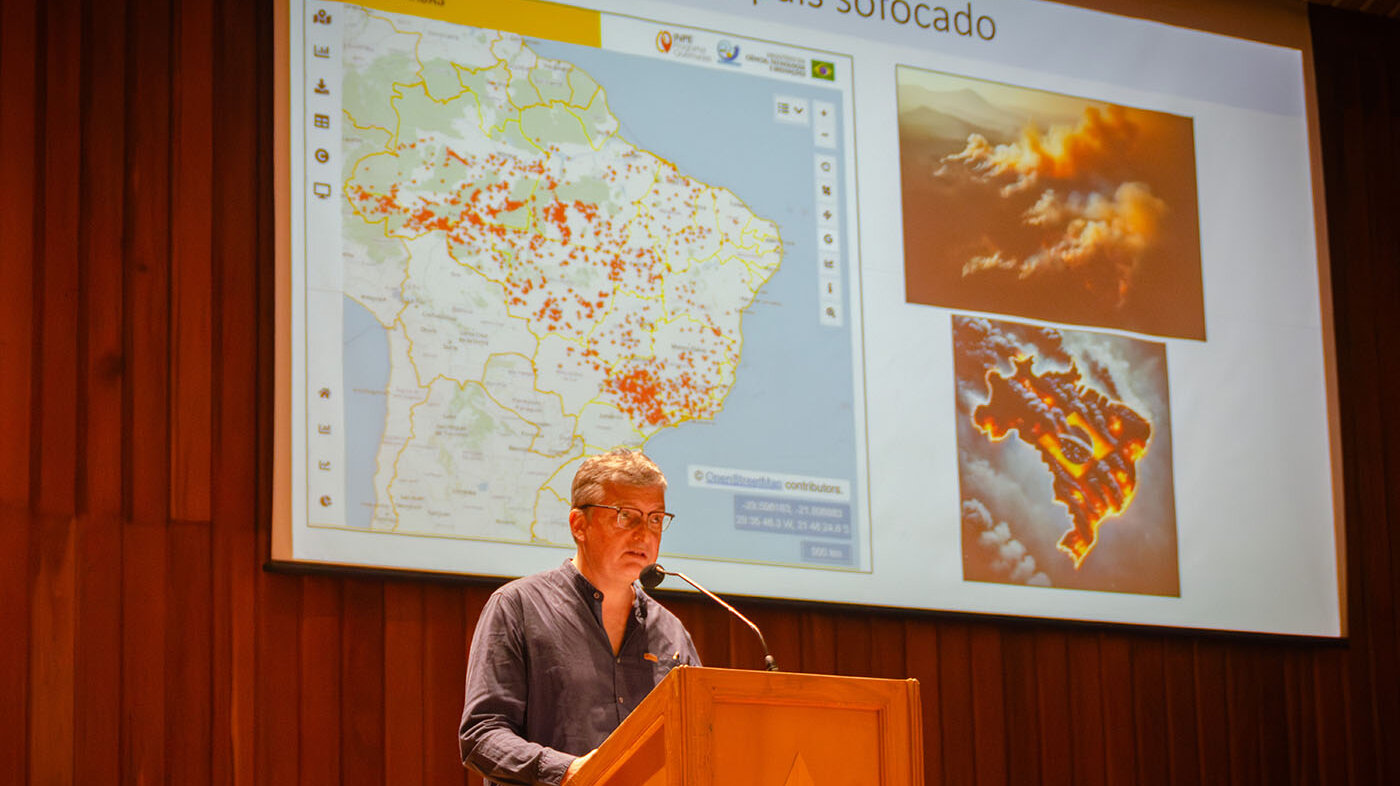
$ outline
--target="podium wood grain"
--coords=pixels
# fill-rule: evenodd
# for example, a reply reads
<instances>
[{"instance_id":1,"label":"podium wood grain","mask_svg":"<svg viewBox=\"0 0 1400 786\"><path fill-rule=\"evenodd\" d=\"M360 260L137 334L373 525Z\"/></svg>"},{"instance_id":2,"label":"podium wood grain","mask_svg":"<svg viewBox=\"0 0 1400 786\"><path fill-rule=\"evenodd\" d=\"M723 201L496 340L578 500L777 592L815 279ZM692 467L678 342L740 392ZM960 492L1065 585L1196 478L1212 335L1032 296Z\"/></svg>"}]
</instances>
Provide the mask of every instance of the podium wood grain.
<instances>
[{"instance_id":1,"label":"podium wood grain","mask_svg":"<svg viewBox=\"0 0 1400 786\"><path fill-rule=\"evenodd\" d=\"M674 670L600 748L571 784L590 786L864 786L879 784L917 786L923 782L922 742L918 681L683 667Z\"/></svg>"}]
</instances>

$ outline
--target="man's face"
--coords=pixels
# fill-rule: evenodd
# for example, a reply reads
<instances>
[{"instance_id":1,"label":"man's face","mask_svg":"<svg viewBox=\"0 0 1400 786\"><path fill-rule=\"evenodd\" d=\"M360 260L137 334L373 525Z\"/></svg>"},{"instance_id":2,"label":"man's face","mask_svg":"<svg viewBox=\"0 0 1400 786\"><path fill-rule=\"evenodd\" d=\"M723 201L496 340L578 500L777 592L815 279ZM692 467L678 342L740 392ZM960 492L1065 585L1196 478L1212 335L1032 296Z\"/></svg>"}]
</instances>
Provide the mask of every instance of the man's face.
<instances>
[{"instance_id":1,"label":"man's face","mask_svg":"<svg viewBox=\"0 0 1400 786\"><path fill-rule=\"evenodd\" d=\"M642 524L626 531L616 526L617 512L607 508L590 507L583 509L573 509L570 513L570 525L578 544L579 556L585 576L596 583L614 586L629 584L637 579L642 569L656 560L659 552L660 534L652 531ZM645 515L665 508L664 489L657 487L643 487L603 484L604 494L597 504L636 508Z\"/></svg>"}]
</instances>

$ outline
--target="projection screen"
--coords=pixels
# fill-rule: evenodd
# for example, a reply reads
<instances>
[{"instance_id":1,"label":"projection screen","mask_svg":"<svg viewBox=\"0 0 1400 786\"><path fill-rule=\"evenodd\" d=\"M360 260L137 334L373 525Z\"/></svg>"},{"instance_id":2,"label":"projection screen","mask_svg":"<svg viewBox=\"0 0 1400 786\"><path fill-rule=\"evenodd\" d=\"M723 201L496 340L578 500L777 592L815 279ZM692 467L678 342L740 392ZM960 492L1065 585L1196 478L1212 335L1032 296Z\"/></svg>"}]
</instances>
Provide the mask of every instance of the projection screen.
<instances>
[{"instance_id":1,"label":"projection screen","mask_svg":"<svg viewBox=\"0 0 1400 786\"><path fill-rule=\"evenodd\" d=\"M898 0L464 1L285 2L279 7L277 381L273 560L508 577L550 568L573 552L567 522L569 483L582 457L622 445L646 450L670 478L662 561L723 593L879 606L1329 637L1344 635L1328 294L1310 124L1305 17L1297 13L1294 44L1267 43L1055 3L1008 0L939 4Z\"/></svg>"}]
</instances>

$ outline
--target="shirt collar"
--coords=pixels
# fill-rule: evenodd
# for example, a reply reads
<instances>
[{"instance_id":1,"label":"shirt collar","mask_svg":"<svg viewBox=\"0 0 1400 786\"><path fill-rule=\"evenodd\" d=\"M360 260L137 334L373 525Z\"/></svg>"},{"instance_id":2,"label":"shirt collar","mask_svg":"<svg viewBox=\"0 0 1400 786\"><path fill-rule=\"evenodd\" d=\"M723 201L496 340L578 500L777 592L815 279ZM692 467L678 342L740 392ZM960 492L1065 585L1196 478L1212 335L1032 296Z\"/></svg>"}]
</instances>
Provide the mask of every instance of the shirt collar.
<instances>
[{"instance_id":1,"label":"shirt collar","mask_svg":"<svg viewBox=\"0 0 1400 786\"><path fill-rule=\"evenodd\" d=\"M563 564L564 573L571 581L582 597L591 604L595 599L595 594L598 590L577 568L570 559L566 559ZM633 615L640 621L645 621L650 604L655 602L645 592L638 580L632 584L634 590Z\"/></svg>"}]
</instances>

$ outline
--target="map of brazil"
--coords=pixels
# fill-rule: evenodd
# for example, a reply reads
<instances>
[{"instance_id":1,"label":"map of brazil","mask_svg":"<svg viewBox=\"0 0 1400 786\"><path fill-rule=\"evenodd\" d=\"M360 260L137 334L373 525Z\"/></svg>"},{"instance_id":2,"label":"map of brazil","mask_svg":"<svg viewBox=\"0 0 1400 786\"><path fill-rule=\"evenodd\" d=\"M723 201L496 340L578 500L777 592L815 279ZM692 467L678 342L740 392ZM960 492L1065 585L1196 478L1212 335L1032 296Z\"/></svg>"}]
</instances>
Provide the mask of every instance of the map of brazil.
<instances>
[{"instance_id":1,"label":"map of brazil","mask_svg":"<svg viewBox=\"0 0 1400 786\"><path fill-rule=\"evenodd\" d=\"M671 507L686 515L705 510L708 531L666 538L691 555L792 563L858 565L852 501L857 483L850 326L817 319L818 247L811 188L789 191L730 178L763 143L727 160L684 162L663 141L683 119L664 109L677 100L640 81L629 90L657 101L636 113L616 79L634 65L626 54L346 5L335 7L340 40L338 261L343 322L336 346L308 331L308 356L338 352L343 366L345 498L342 520L311 523L384 533L547 545L570 545L566 516L571 478L583 456L622 445L647 449L672 477ZM818 451L791 436L739 465L715 448L736 432L760 441L784 390L804 381L765 361L795 329L842 356L835 400L811 404L845 414L835 431L842 452ZM804 140L790 159L813 180L811 129L774 119L775 107L835 91L785 85L716 69L697 76L716 96L751 97L763 114L739 117L755 138ZM802 510L798 519L748 514ZM807 362L814 368L832 365L821 353ZM800 422L777 430L804 433Z\"/></svg>"}]
</instances>

